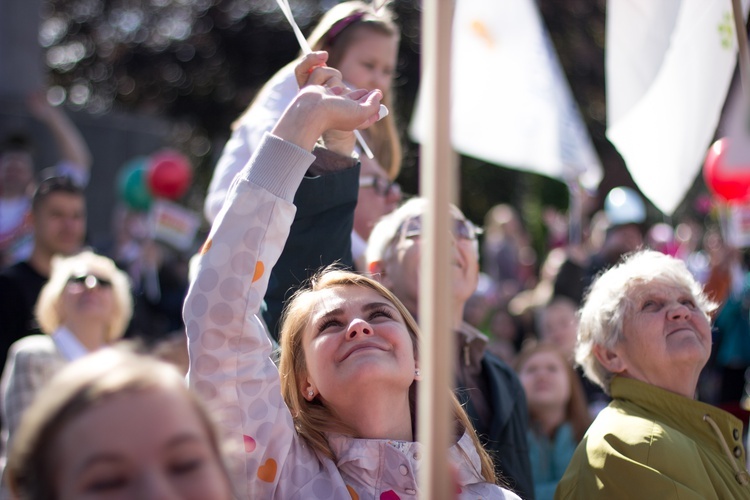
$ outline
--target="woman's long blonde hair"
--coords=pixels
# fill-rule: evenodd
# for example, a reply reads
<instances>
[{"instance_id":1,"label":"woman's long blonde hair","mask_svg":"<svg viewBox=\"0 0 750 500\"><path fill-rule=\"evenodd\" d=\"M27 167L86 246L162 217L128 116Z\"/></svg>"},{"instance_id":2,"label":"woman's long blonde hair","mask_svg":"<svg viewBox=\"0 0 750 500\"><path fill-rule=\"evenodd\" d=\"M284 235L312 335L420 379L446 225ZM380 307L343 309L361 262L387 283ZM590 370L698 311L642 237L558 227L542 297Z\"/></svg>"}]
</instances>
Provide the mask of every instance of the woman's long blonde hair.
<instances>
[{"instance_id":1,"label":"woman's long blonde hair","mask_svg":"<svg viewBox=\"0 0 750 500\"><path fill-rule=\"evenodd\" d=\"M297 291L290 301L283 314L280 333L281 355L279 367L283 397L292 414L297 432L310 443L313 448L325 456L335 459L326 437L326 433L333 432L346 434L357 437L351 426L336 418L334 414L317 399L309 401L301 394L299 382L307 377L307 371L303 340L305 331L310 327L311 309L314 304L314 293L339 286L361 287L373 290L395 306L405 323L417 354L419 343L419 327L403 304L387 289L375 280L358 274L329 267L321 271L310 280L308 287ZM493 462L489 455L481 444L466 413L455 397L451 393L451 403L458 435L465 431L469 433L481 460L481 474L487 482L497 483ZM415 380L409 389L409 397L412 421L412 429L415 435L417 382Z\"/></svg>"},{"instance_id":2,"label":"woman's long blonde hair","mask_svg":"<svg viewBox=\"0 0 750 500\"><path fill-rule=\"evenodd\" d=\"M363 31L368 30L386 36L400 38L400 31L393 19L391 11L385 7L375 11L372 6L360 1L351 1L338 4L329 10L320 20L309 36L308 41L313 50L323 50L329 53L327 64L337 69L347 50ZM367 129L365 133L369 146L378 162L384 169L391 180L395 179L400 171L402 155L401 146L392 111L390 114ZM382 103L392 109L391 89L381 89L384 95Z\"/></svg>"}]
</instances>

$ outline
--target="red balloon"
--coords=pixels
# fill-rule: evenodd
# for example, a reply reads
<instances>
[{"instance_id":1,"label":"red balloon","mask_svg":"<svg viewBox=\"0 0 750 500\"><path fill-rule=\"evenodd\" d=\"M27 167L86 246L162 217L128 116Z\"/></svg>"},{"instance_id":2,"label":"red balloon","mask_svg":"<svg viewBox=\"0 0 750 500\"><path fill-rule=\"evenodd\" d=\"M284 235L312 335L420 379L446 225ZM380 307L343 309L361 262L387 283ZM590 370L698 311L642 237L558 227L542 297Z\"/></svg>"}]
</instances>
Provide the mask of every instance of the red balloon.
<instances>
[{"instance_id":1,"label":"red balloon","mask_svg":"<svg viewBox=\"0 0 750 500\"><path fill-rule=\"evenodd\" d=\"M157 197L161 197L173 200L179 199L188 189L192 180L192 169L189 160L179 152L171 150L165 150L152 155L148 170L147 182L152 194Z\"/></svg>"},{"instance_id":2,"label":"red balloon","mask_svg":"<svg viewBox=\"0 0 750 500\"><path fill-rule=\"evenodd\" d=\"M730 145L729 139L721 138L710 147L704 163L703 174L706 184L713 194L724 201L735 202L747 200L750 194L750 165L737 165L727 166L727 152Z\"/></svg>"}]
</instances>

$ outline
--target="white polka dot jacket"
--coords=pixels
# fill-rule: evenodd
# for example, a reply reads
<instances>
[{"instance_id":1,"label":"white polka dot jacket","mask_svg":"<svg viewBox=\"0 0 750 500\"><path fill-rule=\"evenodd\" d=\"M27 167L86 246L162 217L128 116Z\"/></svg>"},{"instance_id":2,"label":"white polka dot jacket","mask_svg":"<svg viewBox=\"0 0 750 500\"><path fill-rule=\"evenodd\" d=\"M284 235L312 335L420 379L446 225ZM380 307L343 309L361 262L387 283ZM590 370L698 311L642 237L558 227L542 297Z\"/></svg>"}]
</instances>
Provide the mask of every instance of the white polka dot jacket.
<instances>
[{"instance_id":1,"label":"white polka dot jacket","mask_svg":"<svg viewBox=\"0 0 750 500\"><path fill-rule=\"evenodd\" d=\"M329 443L335 455L335 461L315 452L295 431L291 415L282 398L278 371L271 359L272 346L257 315L268 283L268 275L281 253L295 213L292 200L305 172L314 159L313 154L267 133L251 161L237 177L202 249L184 307L190 354L189 384L204 400L219 427L230 456L230 473L238 499L395 499L418 498L417 473L420 466L421 445L415 442L357 439L342 435L329 435ZM478 455L469 436L465 435L448 451L457 472L459 498L518 498L515 494L482 480Z\"/></svg>"}]
</instances>

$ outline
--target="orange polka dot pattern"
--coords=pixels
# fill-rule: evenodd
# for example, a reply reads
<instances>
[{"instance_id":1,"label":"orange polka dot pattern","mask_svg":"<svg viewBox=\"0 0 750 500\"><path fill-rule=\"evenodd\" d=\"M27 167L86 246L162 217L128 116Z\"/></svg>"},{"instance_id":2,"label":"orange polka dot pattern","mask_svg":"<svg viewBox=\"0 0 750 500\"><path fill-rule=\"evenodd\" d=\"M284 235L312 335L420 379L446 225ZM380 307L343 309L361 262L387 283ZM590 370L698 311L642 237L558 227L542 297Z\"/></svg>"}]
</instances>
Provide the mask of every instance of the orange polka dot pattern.
<instances>
[{"instance_id":1,"label":"orange polka dot pattern","mask_svg":"<svg viewBox=\"0 0 750 500\"><path fill-rule=\"evenodd\" d=\"M337 459L333 461L312 449L295 431L291 415L282 398L278 371L271 359L272 346L257 315L268 283L270 271L280 255L295 213L294 206L247 180L235 184L227 198L232 204L218 216L209 238L202 248L196 273L185 302L184 317L188 336L190 360L189 383L205 402L229 442L228 449L232 451L230 475L240 498L313 499L418 498L416 479L423 448L417 443L404 443L379 440L357 440L347 436L329 435L329 443ZM462 489L467 498L500 498L498 488L482 482L474 470L479 470L477 453L465 444L465 437L450 451L463 475L460 479L471 485ZM284 161L259 155L253 168L266 160L275 171L294 161L296 150L280 155Z\"/></svg>"}]
</instances>

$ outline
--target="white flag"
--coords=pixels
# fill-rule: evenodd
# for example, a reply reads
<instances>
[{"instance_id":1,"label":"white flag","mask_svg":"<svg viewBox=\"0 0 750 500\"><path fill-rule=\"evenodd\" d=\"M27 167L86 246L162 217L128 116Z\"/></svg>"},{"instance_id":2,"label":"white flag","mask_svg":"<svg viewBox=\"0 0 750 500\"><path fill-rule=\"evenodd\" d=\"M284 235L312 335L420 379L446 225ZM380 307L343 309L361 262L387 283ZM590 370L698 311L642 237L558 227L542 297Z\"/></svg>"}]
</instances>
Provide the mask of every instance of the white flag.
<instances>
[{"instance_id":1,"label":"white flag","mask_svg":"<svg viewBox=\"0 0 750 500\"><path fill-rule=\"evenodd\" d=\"M512 168L531 171L564 181L579 178L585 187L596 188L602 177L602 168L533 0L457 0L453 28L452 95L451 134L454 148L464 154ZM421 91L409 132L419 143L424 138L426 126L422 103L425 97Z\"/></svg>"},{"instance_id":2,"label":"white flag","mask_svg":"<svg viewBox=\"0 0 750 500\"><path fill-rule=\"evenodd\" d=\"M736 62L737 44L730 0L608 0L606 27L606 86L608 123L607 136L622 156L635 182L646 197L665 214L671 215L683 199L699 172L717 125ZM742 0L745 19L750 1Z\"/></svg>"}]
</instances>

